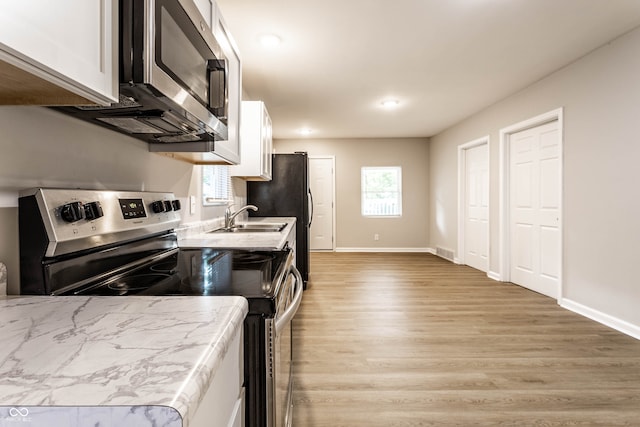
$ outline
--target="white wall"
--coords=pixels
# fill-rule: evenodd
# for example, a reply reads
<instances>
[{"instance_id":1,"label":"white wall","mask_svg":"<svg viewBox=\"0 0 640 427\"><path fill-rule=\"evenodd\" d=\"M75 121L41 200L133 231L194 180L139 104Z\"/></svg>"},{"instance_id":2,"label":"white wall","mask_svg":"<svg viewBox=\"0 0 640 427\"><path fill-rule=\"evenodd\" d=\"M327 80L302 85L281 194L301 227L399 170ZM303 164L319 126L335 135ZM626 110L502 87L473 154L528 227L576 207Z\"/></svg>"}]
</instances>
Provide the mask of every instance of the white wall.
<instances>
[{"instance_id":1,"label":"white wall","mask_svg":"<svg viewBox=\"0 0 640 427\"><path fill-rule=\"evenodd\" d=\"M335 139L325 140L311 139L289 140L276 140L273 145L278 153L285 153L297 151L306 151L311 155L334 155L336 164L336 250L426 250L428 242L428 199L429 187L428 182L429 144L427 138L388 138L386 139ZM361 178L360 174L363 166L402 166L403 206L403 213L401 218L362 218L360 207L361 202L360 189ZM373 239L374 233L379 235L378 242Z\"/></svg>"},{"instance_id":2,"label":"white wall","mask_svg":"<svg viewBox=\"0 0 640 427\"><path fill-rule=\"evenodd\" d=\"M465 120L431 139L431 214L430 245L457 248L457 162L456 146L486 135L491 137L491 205L490 270L498 273L498 167L499 129L560 107L564 107L564 193L563 304L571 308L640 337L640 288L636 272L640 234L640 193L637 188L640 177L640 29L636 29L518 93Z\"/></svg>"}]
</instances>

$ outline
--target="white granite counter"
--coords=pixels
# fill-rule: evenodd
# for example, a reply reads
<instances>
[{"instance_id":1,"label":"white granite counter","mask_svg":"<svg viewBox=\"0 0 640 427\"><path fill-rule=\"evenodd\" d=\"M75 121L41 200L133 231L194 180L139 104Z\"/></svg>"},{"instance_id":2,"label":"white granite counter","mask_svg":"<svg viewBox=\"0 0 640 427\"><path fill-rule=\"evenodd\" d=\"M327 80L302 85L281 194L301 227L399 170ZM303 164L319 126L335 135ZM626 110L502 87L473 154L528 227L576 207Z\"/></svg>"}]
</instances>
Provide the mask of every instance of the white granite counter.
<instances>
[{"instance_id":1,"label":"white granite counter","mask_svg":"<svg viewBox=\"0 0 640 427\"><path fill-rule=\"evenodd\" d=\"M188 226L178 231L178 243L180 247L213 247L237 249L275 250L283 248L287 240L289 234L295 225L296 221L296 217L250 217L248 223L287 223L287 225L281 232L254 232L232 233L209 233L220 226L202 225ZM239 222L236 224L241 224L245 222Z\"/></svg>"},{"instance_id":2,"label":"white granite counter","mask_svg":"<svg viewBox=\"0 0 640 427\"><path fill-rule=\"evenodd\" d=\"M239 297L137 297L25 296L0 298L0 426L84 427L88 425L106 427L187 426L225 354L232 339L241 330L248 308L246 299ZM45 425L37 423L44 416L48 420Z\"/></svg>"}]
</instances>

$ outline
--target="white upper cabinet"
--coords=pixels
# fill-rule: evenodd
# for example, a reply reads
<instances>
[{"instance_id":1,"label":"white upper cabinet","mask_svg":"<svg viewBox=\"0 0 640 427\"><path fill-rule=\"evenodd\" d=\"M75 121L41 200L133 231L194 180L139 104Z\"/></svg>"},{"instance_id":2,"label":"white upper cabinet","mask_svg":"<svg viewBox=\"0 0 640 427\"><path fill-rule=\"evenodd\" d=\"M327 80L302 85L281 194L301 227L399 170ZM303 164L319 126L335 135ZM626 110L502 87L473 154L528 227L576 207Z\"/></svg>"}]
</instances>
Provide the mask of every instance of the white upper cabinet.
<instances>
[{"instance_id":1,"label":"white upper cabinet","mask_svg":"<svg viewBox=\"0 0 640 427\"><path fill-rule=\"evenodd\" d=\"M70 105L96 103L105 105L118 100L117 42L118 14L118 0L21 0L3 2L0 11L0 104Z\"/></svg>"},{"instance_id":2,"label":"white upper cabinet","mask_svg":"<svg viewBox=\"0 0 640 427\"><path fill-rule=\"evenodd\" d=\"M209 28L213 28L212 22L215 22L214 15L215 17L216 4L214 0L193 0L201 14L204 18Z\"/></svg>"},{"instance_id":3,"label":"white upper cabinet","mask_svg":"<svg viewBox=\"0 0 640 427\"><path fill-rule=\"evenodd\" d=\"M271 180L272 176L272 124L265 105L262 101L243 101L241 113L241 126L240 135L242 159L239 165L231 167L230 171L232 176L239 176L249 180Z\"/></svg>"},{"instance_id":4,"label":"white upper cabinet","mask_svg":"<svg viewBox=\"0 0 640 427\"><path fill-rule=\"evenodd\" d=\"M227 27L221 14L215 6L212 18L212 27L214 35L222 50L227 60L228 86L228 105L227 116L228 138L226 141L215 141L215 152L230 163L235 164L240 163L241 154L239 134L240 130L240 115L242 92L241 60L238 49Z\"/></svg>"}]
</instances>

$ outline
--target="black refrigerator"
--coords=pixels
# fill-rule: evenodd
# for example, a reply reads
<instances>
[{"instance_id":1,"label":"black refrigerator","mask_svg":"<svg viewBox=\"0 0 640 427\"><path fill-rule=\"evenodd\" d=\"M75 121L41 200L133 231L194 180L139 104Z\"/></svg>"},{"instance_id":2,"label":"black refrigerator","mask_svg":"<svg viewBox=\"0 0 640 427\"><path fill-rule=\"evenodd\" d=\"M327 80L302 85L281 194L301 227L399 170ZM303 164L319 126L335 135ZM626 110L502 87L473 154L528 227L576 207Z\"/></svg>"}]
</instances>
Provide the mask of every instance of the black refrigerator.
<instances>
[{"instance_id":1,"label":"black refrigerator","mask_svg":"<svg viewBox=\"0 0 640 427\"><path fill-rule=\"evenodd\" d=\"M250 210L249 215L253 217L269 217L280 216L296 217L296 266L302 275L306 289L309 273L309 229L311 225L313 210L313 202L309 184L308 172L309 166L308 156L306 152L298 152L291 154L272 154L272 180L263 182L253 181L247 182L247 203L258 206L258 210L254 212Z\"/></svg>"}]
</instances>

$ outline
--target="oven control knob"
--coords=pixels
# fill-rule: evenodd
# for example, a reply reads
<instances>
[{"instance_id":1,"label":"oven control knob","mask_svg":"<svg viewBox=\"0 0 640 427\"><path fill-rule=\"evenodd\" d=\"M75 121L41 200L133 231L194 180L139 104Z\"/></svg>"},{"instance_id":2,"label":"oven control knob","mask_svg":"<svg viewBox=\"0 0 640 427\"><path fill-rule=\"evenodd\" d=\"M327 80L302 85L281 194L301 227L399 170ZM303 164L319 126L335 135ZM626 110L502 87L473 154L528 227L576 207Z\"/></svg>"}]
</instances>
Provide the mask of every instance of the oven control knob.
<instances>
[{"instance_id":1,"label":"oven control knob","mask_svg":"<svg viewBox=\"0 0 640 427\"><path fill-rule=\"evenodd\" d=\"M96 202L91 202L84 205L84 210L86 220L93 220L104 216L103 210L99 201L94 201Z\"/></svg>"},{"instance_id":2,"label":"oven control knob","mask_svg":"<svg viewBox=\"0 0 640 427\"><path fill-rule=\"evenodd\" d=\"M171 201L164 201L165 209L166 212L172 211L173 209L173 207Z\"/></svg>"},{"instance_id":3,"label":"oven control knob","mask_svg":"<svg viewBox=\"0 0 640 427\"><path fill-rule=\"evenodd\" d=\"M61 218L66 222L72 223L80 220L84 218L85 213L82 202L72 202L61 206L60 211Z\"/></svg>"},{"instance_id":4,"label":"oven control knob","mask_svg":"<svg viewBox=\"0 0 640 427\"><path fill-rule=\"evenodd\" d=\"M155 213L161 213L165 211L165 205L163 201L155 201L151 203L151 205L152 211Z\"/></svg>"},{"instance_id":5,"label":"oven control knob","mask_svg":"<svg viewBox=\"0 0 640 427\"><path fill-rule=\"evenodd\" d=\"M181 208L181 204L180 200L176 200L178 199L172 201L173 210L176 211L180 210Z\"/></svg>"}]
</instances>

